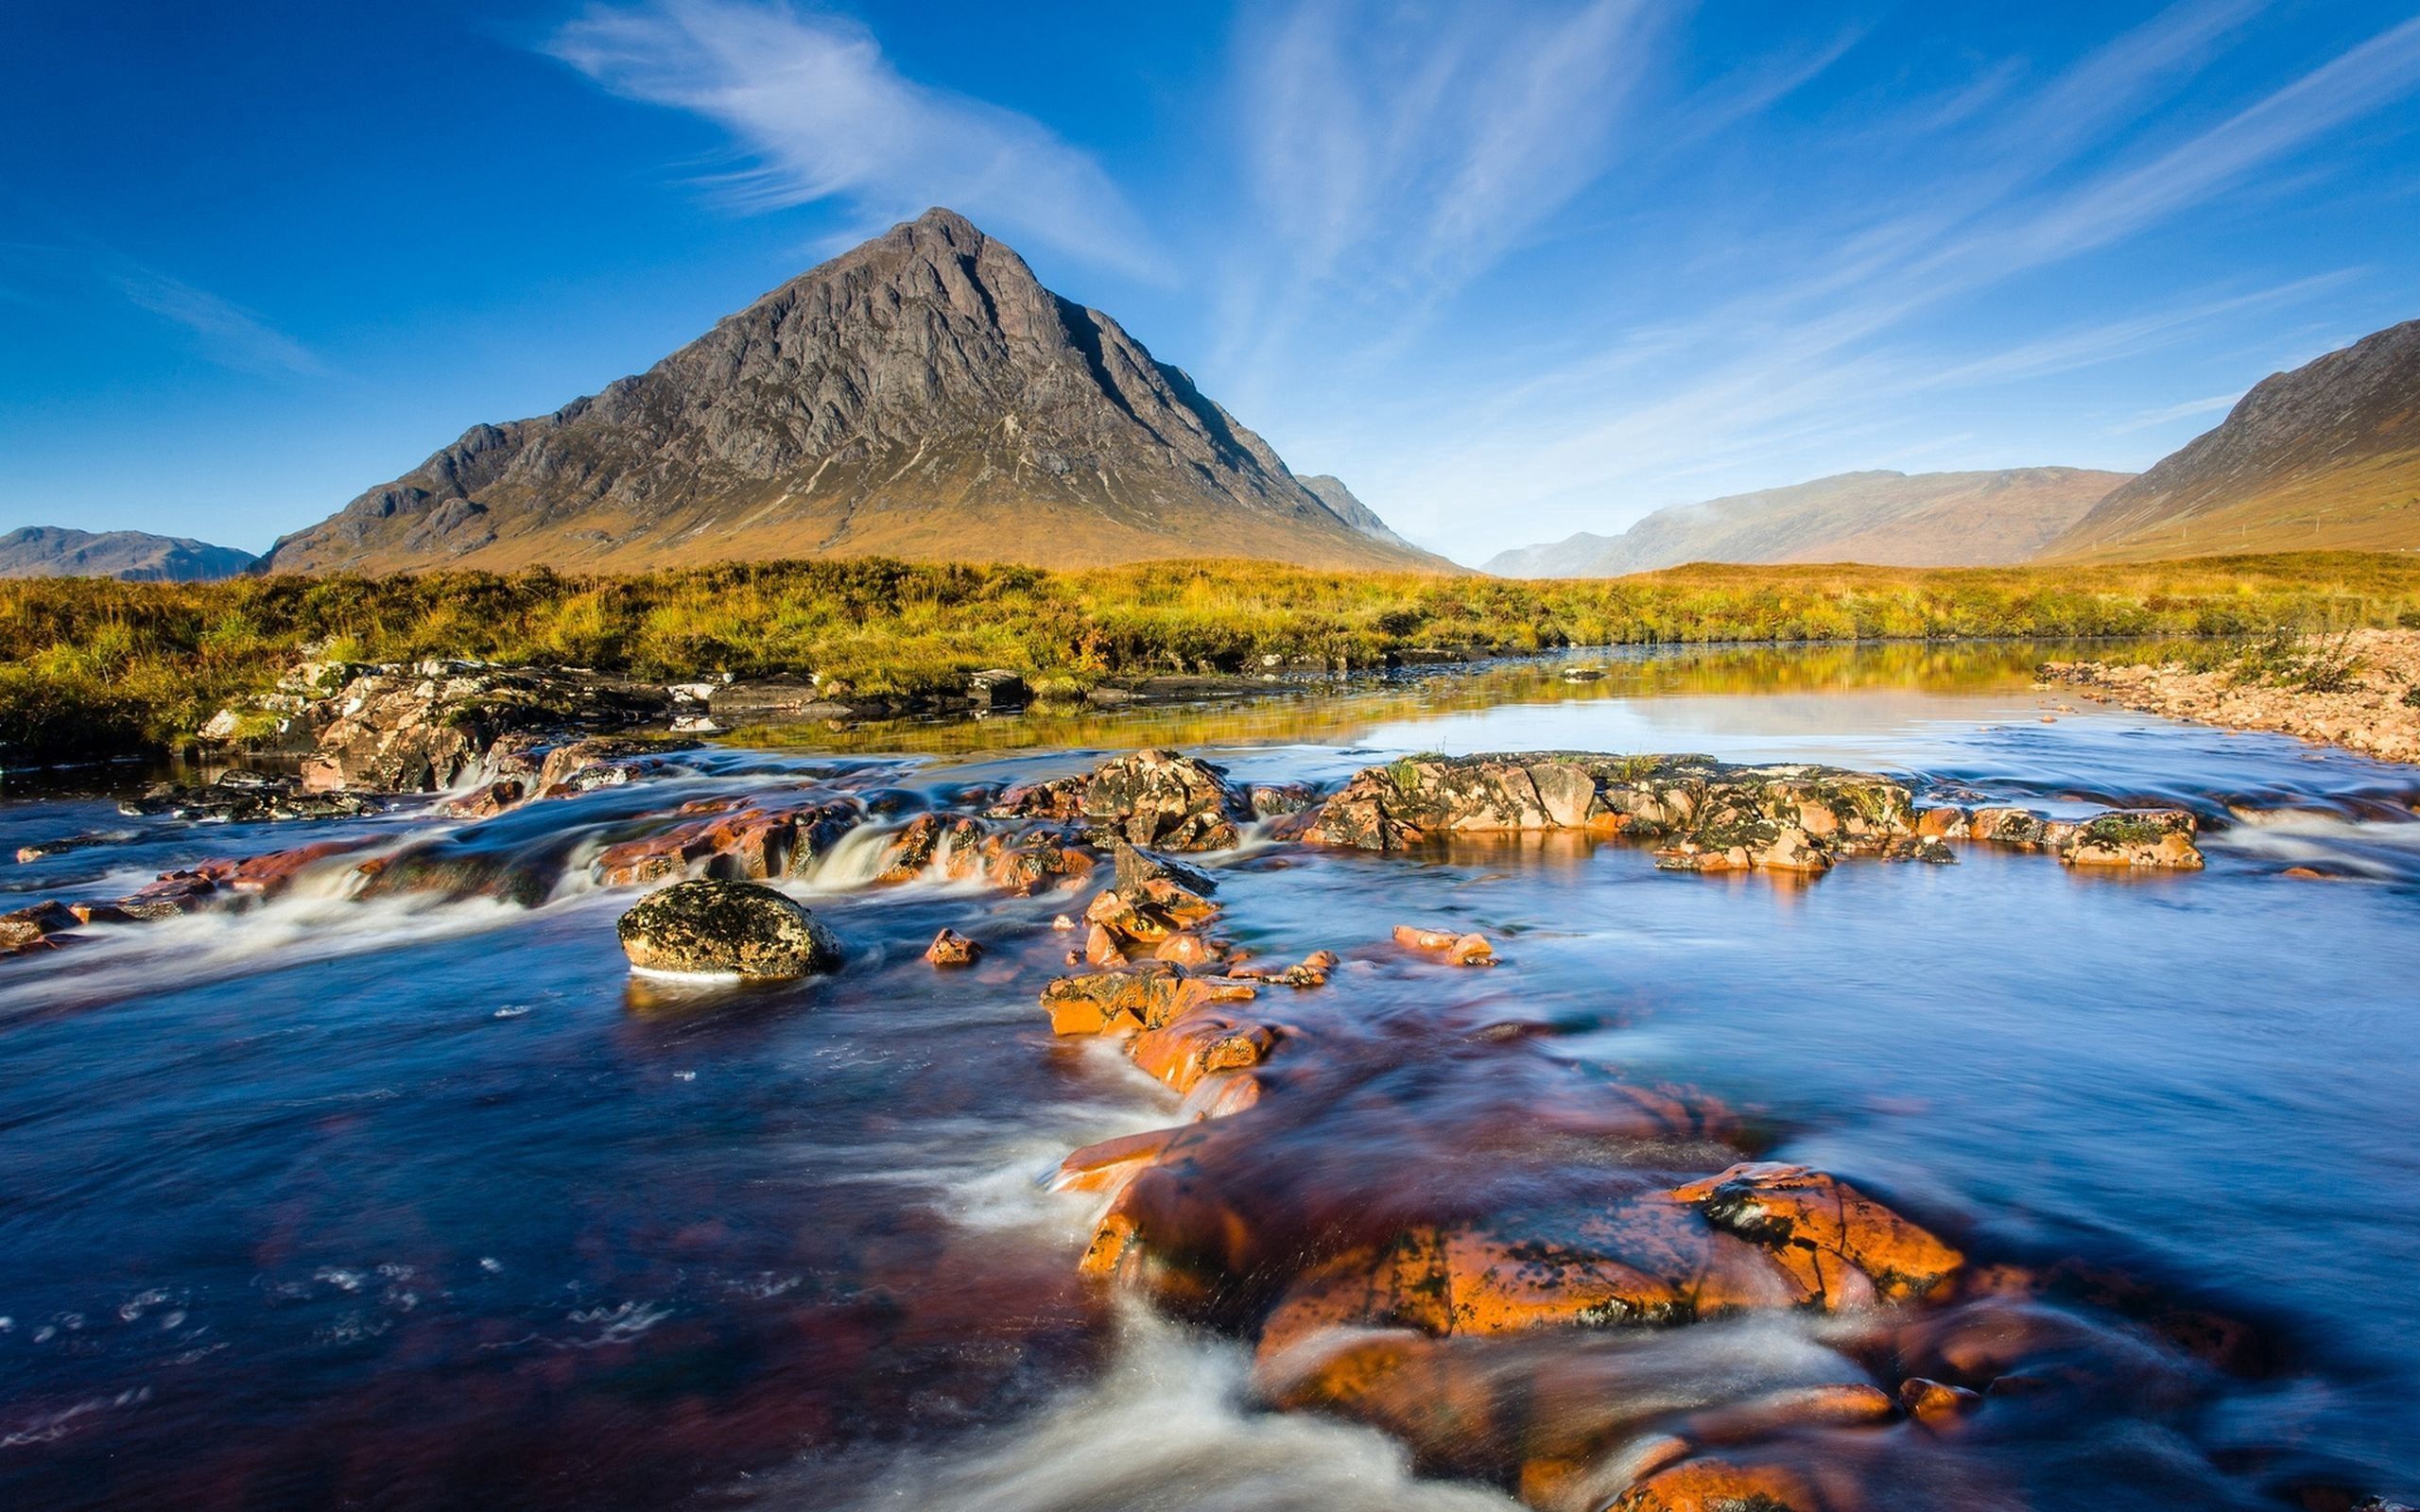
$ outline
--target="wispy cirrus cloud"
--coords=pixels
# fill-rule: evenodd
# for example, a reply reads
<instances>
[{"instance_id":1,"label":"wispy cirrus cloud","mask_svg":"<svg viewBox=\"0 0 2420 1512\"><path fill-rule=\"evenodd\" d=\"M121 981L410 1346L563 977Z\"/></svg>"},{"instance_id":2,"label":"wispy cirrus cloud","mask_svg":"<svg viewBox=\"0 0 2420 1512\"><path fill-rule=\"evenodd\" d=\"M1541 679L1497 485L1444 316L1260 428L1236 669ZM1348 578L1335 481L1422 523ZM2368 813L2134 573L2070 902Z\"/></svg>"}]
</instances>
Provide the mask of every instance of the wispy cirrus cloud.
<instances>
[{"instance_id":1,"label":"wispy cirrus cloud","mask_svg":"<svg viewBox=\"0 0 2420 1512\"><path fill-rule=\"evenodd\" d=\"M1242 192L1257 209L1252 234L1230 251L1221 303L1232 367L1264 369L1282 361L1306 323L1368 339L1356 316L1395 337L1547 222L1610 164L1616 129L1652 57L1665 9L1638 0L1594 0L1573 7L1311 3L1264 9L1245 25L1236 44Z\"/></svg>"},{"instance_id":2,"label":"wispy cirrus cloud","mask_svg":"<svg viewBox=\"0 0 2420 1512\"><path fill-rule=\"evenodd\" d=\"M2231 409L2242 397L2240 391L2193 400L2143 412L2107 429L2106 435L2124 435L2172 423L2178 421Z\"/></svg>"},{"instance_id":3,"label":"wispy cirrus cloud","mask_svg":"<svg viewBox=\"0 0 2420 1512\"><path fill-rule=\"evenodd\" d=\"M1684 304L1685 315L1638 324L1635 306L1593 315L1605 333L1596 349L1537 367L1466 407L1476 423L1429 426L1427 445L1380 468L1374 497L1407 487L1432 510L1481 496L1537 517L1537 535L1614 527L1717 476L1726 488L1764 486L1842 465L1862 465L1880 437L1906 436L1910 414L1957 412L1955 396L2138 356L2254 310L2306 299L2350 274L2291 280L2251 293L2205 292L2074 321L2047 335L1980 345L1971 333L1979 299L2026 276L2135 240L2236 194L2270 188L2308 168L2307 152L2333 131L2420 90L2420 20L2394 26L2214 116L2205 104L2190 113L2207 124L2162 138L2166 107L2238 41L2250 8L2228 1L2174 7L2026 90L1995 85L1993 104L1943 141L1917 138L1912 160L1846 181L1863 215L1833 215L1828 204L1776 218L1759 244L1729 248L1738 265L1789 269L1789 277L1743 279L1730 297ZM2094 429L2121 435L2192 417L2187 408ZM1969 330L1945 341L1943 315L1962 309ZM1893 140L1887 123L1859 122L1868 139Z\"/></svg>"},{"instance_id":4,"label":"wispy cirrus cloud","mask_svg":"<svg viewBox=\"0 0 2420 1512\"><path fill-rule=\"evenodd\" d=\"M203 355L219 365L242 371L317 376L326 372L326 366L314 351L283 332L259 314L215 294L137 263L121 262L102 274L130 302L190 333Z\"/></svg>"},{"instance_id":5,"label":"wispy cirrus cloud","mask_svg":"<svg viewBox=\"0 0 2420 1512\"><path fill-rule=\"evenodd\" d=\"M595 8L550 37L544 49L617 95L700 114L724 129L750 165L720 181L735 204L759 211L836 199L870 225L908 217L933 204L947 205L1007 235L1152 281L1165 281L1169 269L1125 198L1096 160L1028 116L909 79L890 61L873 33L856 22L769 0L657 0L630 9Z\"/></svg>"},{"instance_id":6,"label":"wispy cirrus cloud","mask_svg":"<svg viewBox=\"0 0 2420 1512\"><path fill-rule=\"evenodd\" d=\"M182 332L198 354L216 365L245 373L319 376L329 370L319 353L253 310L101 245L78 238L66 243L0 243L0 262L31 286L0 287L0 299L33 308L68 301L88 301L97 294L126 301Z\"/></svg>"}]
</instances>

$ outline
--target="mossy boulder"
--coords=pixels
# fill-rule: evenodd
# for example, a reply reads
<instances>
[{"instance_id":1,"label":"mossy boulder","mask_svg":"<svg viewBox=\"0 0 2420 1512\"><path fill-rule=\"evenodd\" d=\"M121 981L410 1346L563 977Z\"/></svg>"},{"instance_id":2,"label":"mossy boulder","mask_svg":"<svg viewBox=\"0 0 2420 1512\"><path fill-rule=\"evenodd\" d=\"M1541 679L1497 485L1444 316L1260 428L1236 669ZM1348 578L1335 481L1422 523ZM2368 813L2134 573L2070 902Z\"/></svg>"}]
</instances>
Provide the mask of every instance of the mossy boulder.
<instances>
[{"instance_id":1,"label":"mossy boulder","mask_svg":"<svg viewBox=\"0 0 2420 1512\"><path fill-rule=\"evenodd\" d=\"M755 883L695 879L656 890L621 917L616 929L631 966L644 971L728 975L763 979L789 979L831 971L840 965L842 954L838 940L800 904L776 889Z\"/></svg>"}]
</instances>

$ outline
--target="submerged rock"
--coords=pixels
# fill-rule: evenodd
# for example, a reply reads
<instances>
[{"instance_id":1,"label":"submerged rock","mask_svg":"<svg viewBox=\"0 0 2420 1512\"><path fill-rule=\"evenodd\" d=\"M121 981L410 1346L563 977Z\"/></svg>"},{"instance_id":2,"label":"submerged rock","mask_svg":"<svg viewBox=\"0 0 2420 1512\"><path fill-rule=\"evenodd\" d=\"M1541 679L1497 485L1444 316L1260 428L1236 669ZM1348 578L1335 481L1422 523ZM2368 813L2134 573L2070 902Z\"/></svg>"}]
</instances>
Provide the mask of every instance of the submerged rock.
<instances>
[{"instance_id":1,"label":"submerged rock","mask_svg":"<svg viewBox=\"0 0 2420 1512\"><path fill-rule=\"evenodd\" d=\"M379 812L379 803L359 794L311 792L297 778L237 770L224 773L208 785L156 784L139 798L123 799L116 807L130 816L161 816L206 822L251 822L273 820L351 817Z\"/></svg>"},{"instance_id":2,"label":"submerged rock","mask_svg":"<svg viewBox=\"0 0 2420 1512\"><path fill-rule=\"evenodd\" d=\"M842 960L839 943L805 908L775 889L755 883L702 880L679 883L651 894L621 917L616 929L631 965L641 970L769 979L795 978L837 970Z\"/></svg>"}]
</instances>

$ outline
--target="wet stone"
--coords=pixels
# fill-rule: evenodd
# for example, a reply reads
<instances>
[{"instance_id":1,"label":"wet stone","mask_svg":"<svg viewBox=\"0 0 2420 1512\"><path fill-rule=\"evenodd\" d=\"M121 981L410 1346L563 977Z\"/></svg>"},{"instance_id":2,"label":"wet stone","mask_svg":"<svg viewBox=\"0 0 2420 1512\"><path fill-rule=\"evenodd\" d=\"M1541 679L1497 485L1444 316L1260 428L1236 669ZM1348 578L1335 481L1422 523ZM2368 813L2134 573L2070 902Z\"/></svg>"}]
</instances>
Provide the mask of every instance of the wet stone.
<instances>
[{"instance_id":1,"label":"wet stone","mask_svg":"<svg viewBox=\"0 0 2420 1512\"><path fill-rule=\"evenodd\" d=\"M754 883L701 880L680 883L651 894L620 918L616 930L631 965L640 970L773 979L793 978L837 971L842 955L838 940L804 907L774 889Z\"/></svg>"}]
</instances>

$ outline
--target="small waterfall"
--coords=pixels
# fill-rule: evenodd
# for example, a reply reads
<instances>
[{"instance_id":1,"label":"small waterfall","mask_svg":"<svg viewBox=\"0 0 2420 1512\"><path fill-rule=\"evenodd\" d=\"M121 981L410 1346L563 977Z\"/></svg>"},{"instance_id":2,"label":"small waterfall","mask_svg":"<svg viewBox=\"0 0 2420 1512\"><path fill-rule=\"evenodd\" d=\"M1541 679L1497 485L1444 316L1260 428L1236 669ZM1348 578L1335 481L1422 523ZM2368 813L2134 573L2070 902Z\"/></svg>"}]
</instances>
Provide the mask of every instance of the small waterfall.
<instances>
[{"instance_id":1,"label":"small waterfall","mask_svg":"<svg viewBox=\"0 0 2420 1512\"><path fill-rule=\"evenodd\" d=\"M793 875L814 891L832 892L857 890L873 884L886 868L890 841L907 826L866 823L855 827L828 850Z\"/></svg>"}]
</instances>

